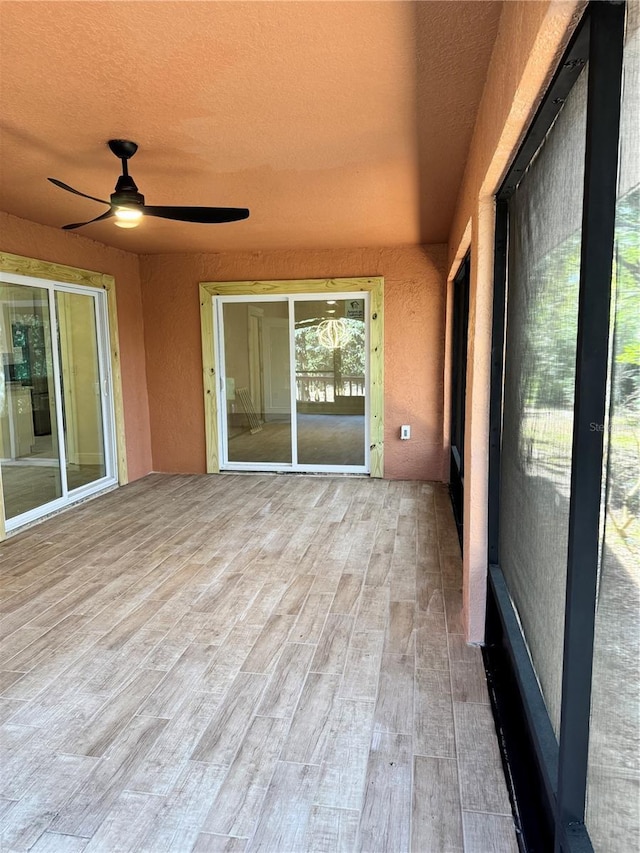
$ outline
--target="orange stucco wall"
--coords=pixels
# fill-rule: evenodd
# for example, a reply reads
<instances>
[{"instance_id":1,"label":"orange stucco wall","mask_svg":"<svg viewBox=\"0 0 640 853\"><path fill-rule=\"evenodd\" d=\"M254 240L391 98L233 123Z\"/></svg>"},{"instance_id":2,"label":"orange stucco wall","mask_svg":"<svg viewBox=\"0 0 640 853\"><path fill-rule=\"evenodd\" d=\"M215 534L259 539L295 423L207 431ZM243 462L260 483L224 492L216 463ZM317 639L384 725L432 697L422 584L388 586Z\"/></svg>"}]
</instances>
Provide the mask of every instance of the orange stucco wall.
<instances>
[{"instance_id":1,"label":"orange stucco wall","mask_svg":"<svg viewBox=\"0 0 640 853\"><path fill-rule=\"evenodd\" d=\"M444 346L446 245L382 249L291 251L187 255L149 255L140 258L143 299L149 402L151 412L153 469L166 472L205 472L205 446L198 282L219 281L374 276L385 276L385 477L441 480L446 478L445 455L443 444ZM399 426L404 423L412 424L412 440L399 441Z\"/></svg>"},{"instance_id":2,"label":"orange stucco wall","mask_svg":"<svg viewBox=\"0 0 640 853\"><path fill-rule=\"evenodd\" d=\"M549 82L562 52L579 19L585 4L582 0L545 0L541 2L504 2L497 36L489 68L449 239L448 279L450 283L466 251L471 247L471 282L470 291L465 439L464 554L463 599L468 641L483 642L486 595L487 547L489 402L491 341L494 226L494 196Z\"/></svg>"},{"instance_id":3,"label":"orange stucco wall","mask_svg":"<svg viewBox=\"0 0 640 853\"><path fill-rule=\"evenodd\" d=\"M138 256L108 247L82 236L29 222L0 212L0 251L113 275L116 285L122 380L129 481L148 474L152 467L148 402L147 395L141 293Z\"/></svg>"}]
</instances>

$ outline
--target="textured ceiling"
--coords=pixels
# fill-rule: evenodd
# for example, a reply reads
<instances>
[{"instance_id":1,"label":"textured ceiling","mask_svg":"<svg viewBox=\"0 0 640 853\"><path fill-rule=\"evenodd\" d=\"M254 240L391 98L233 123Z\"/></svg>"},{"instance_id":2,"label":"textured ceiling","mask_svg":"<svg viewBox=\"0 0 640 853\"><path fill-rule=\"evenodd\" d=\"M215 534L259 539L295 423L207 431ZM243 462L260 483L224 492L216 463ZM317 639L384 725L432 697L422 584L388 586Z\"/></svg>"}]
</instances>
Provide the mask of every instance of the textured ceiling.
<instances>
[{"instance_id":1,"label":"textured ceiling","mask_svg":"<svg viewBox=\"0 0 640 853\"><path fill-rule=\"evenodd\" d=\"M0 6L0 209L32 221L54 226L90 219L105 210L97 204L62 191L46 181L49 175L100 199L112 192L121 166L104 144L111 138L133 139L141 146L129 168L148 204L247 206L252 211L248 221L219 225L184 224L147 218L137 230L120 230L109 220L76 232L113 246L137 252L209 252L277 248L388 246L446 241L501 8L500 2L366 2L307 2L115 1L2 2Z\"/></svg>"}]
</instances>

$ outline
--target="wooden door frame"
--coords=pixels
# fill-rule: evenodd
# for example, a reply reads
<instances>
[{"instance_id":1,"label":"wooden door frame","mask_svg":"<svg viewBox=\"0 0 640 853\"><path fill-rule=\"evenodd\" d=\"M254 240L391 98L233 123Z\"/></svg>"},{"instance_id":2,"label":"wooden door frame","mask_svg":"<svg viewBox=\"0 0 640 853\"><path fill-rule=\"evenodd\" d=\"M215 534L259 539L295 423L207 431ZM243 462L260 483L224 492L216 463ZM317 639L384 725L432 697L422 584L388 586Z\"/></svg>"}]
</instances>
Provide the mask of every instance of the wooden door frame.
<instances>
[{"instance_id":1,"label":"wooden door frame","mask_svg":"<svg viewBox=\"0 0 640 853\"><path fill-rule=\"evenodd\" d=\"M199 286L201 317L201 328L206 447L206 469L208 473L220 473L218 413L217 374L215 355L217 345L214 318L213 301L215 296L240 296L308 294L321 294L347 292L370 292L370 327L369 340L370 396L369 442L370 448L370 477L381 478L384 474L384 277L216 282L201 282Z\"/></svg>"}]
</instances>

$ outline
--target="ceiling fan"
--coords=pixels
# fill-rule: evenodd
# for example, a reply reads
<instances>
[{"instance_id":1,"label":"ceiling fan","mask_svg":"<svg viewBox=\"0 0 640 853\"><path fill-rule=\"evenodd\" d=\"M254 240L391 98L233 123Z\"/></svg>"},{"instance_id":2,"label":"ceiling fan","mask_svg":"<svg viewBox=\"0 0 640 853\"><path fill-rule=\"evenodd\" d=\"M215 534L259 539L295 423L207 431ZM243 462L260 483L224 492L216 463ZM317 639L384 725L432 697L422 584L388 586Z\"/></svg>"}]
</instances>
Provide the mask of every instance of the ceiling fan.
<instances>
[{"instance_id":1,"label":"ceiling fan","mask_svg":"<svg viewBox=\"0 0 640 853\"><path fill-rule=\"evenodd\" d=\"M51 183L67 191L109 206L109 210L87 222L73 223L62 226L64 230L72 230L96 222L115 217L115 224L124 228L132 228L138 226L144 215L179 221L210 224L238 221L248 218L249 210L245 208L170 206L147 205L143 196L128 171L128 160L138 151L138 145L134 142L126 140L109 140L108 145L113 154L122 161L122 174L118 179L115 188L108 201L83 193L54 178L47 178Z\"/></svg>"}]
</instances>

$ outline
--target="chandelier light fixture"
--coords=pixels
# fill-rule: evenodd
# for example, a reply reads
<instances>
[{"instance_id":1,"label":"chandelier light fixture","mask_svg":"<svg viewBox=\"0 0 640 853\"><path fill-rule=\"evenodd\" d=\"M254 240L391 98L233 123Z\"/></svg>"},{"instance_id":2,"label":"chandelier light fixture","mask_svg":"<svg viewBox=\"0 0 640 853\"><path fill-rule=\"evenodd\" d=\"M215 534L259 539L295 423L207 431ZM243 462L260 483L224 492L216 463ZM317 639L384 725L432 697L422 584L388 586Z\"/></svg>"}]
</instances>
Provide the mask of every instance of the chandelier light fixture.
<instances>
[{"instance_id":1,"label":"chandelier light fixture","mask_svg":"<svg viewBox=\"0 0 640 853\"><path fill-rule=\"evenodd\" d=\"M350 332L348 324L344 318L332 318L321 321L317 328L317 334L319 343L326 348L334 350L343 346L347 343L350 337Z\"/></svg>"}]
</instances>

